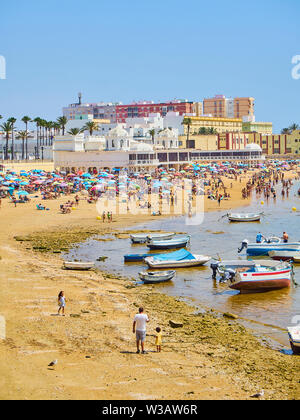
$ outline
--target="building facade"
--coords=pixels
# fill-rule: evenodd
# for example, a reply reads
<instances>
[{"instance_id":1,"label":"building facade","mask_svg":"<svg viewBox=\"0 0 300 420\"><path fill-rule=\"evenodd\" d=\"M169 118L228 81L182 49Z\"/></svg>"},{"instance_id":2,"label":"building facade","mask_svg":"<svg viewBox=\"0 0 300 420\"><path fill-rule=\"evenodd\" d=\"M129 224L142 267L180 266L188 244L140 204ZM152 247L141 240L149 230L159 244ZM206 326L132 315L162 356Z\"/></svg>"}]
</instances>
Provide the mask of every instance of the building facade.
<instances>
[{"instance_id":1,"label":"building facade","mask_svg":"<svg viewBox=\"0 0 300 420\"><path fill-rule=\"evenodd\" d=\"M150 114L154 113L158 113L164 118L168 112L177 112L181 115L192 114L193 112L194 103L190 101L184 100L175 100L169 102L159 103L155 103L151 101L135 102L131 104L125 105L116 105L116 116L117 122L121 123L125 123L127 118L138 118L149 117Z\"/></svg>"},{"instance_id":2,"label":"building facade","mask_svg":"<svg viewBox=\"0 0 300 420\"><path fill-rule=\"evenodd\" d=\"M245 116L254 116L254 98L250 97L245 97L227 98L223 95L217 95L213 98L208 98L204 99L203 104L203 111L204 115L210 114L216 118L235 118L239 119Z\"/></svg>"},{"instance_id":3,"label":"building facade","mask_svg":"<svg viewBox=\"0 0 300 420\"><path fill-rule=\"evenodd\" d=\"M242 119L238 119L209 117L200 117L191 116L183 118L186 122L188 117L191 123L190 126L190 134L198 134L201 128L210 129L214 129L217 133L234 132L242 132ZM184 131L187 135L188 126L184 123Z\"/></svg>"},{"instance_id":4,"label":"building facade","mask_svg":"<svg viewBox=\"0 0 300 420\"><path fill-rule=\"evenodd\" d=\"M69 120L81 119L85 119L87 115L92 115L92 119L99 119L108 120L112 123L117 123L116 114L116 105L118 104L112 103L106 103L103 102L99 103L70 104L68 107L63 107L63 115Z\"/></svg>"}]
</instances>

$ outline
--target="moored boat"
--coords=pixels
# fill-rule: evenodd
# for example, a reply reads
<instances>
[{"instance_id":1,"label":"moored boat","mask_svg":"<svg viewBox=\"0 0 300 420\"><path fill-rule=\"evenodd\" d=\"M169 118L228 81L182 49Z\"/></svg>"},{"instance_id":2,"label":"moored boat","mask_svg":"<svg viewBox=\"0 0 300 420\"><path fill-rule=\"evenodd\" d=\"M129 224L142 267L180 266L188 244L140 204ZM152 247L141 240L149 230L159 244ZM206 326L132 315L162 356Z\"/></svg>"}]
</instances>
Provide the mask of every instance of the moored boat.
<instances>
[{"instance_id":1,"label":"moored boat","mask_svg":"<svg viewBox=\"0 0 300 420\"><path fill-rule=\"evenodd\" d=\"M167 270L169 271L164 271L146 272L146 271L138 273L141 280L145 283L157 283L162 282L169 281L175 276L176 272L175 270Z\"/></svg>"},{"instance_id":2,"label":"moored boat","mask_svg":"<svg viewBox=\"0 0 300 420\"><path fill-rule=\"evenodd\" d=\"M151 249L172 249L186 247L190 240L190 237L191 236L187 235L183 237L179 237L167 240L150 240L147 242L147 246Z\"/></svg>"},{"instance_id":3,"label":"moored boat","mask_svg":"<svg viewBox=\"0 0 300 420\"><path fill-rule=\"evenodd\" d=\"M249 222L260 221L262 213L228 213L227 216L229 221L234 222Z\"/></svg>"},{"instance_id":4,"label":"moored boat","mask_svg":"<svg viewBox=\"0 0 300 420\"><path fill-rule=\"evenodd\" d=\"M288 334L291 347L292 350L294 354L300 355L300 326L298 325L296 326L288 327L287 330L288 330Z\"/></svg>"},{"instance_id":5,"label":"moored boat","mask_svg":"<svg viewBox=\"0 0 300 420\"><path fill-rule=\"evenodd\" d=\"M88 270L94 267L95 263L93 262L76 262L66 261L63 263L63 267L66 269L75 270Z\"/></svg>"},{"instance_id":6,"label":"moored boat","mask_svg":"<svg viewBox=\"0 0 300 420\"><path fill-rule=\"evenodd\" d=\"M243 241L241 248L237 251L240 253L245 247L247 255L252 256L260 256L269 255L269 251L300 251L300 242L289 243L287 242L282 242L280 238L276 237L272 237L268 238L262 242L258 243L248 243L247 239Z\"/></svg>"},{"instance_id":7,"label":"moored boat","mask_svg":"<svg viewBox=\"0 0 300 420\"><path fill-rule=\"evenodd\" d=\"M146 254L128 254L124 255L124 262L135 262L142 261L147 257L152 255L148 253L144 253Z\"/></svg>"},{"instance_id":8,"label":"moored boat","mask_svg":"<svg viewBox=\"0 0 300 420\"><path fill-rule=\"evenodd\" d=\"M161 254L157 254L153 256L145 258L145 262L152 268L163 268L190 267L195 266L202 265L209 261L211 258L210 256L200 255L195 255L184 249L179 250L171 253Z\"/></svg>"},{"instance_id":9,"label":"moored boat","mask_svg":"<svg viewBox=\"0 0 300 420\"><path fill-rule=\"evenodd\" d=\"M292 276L292 268L290 264L286 262L282 262L272 267L264 265L256 264L248 269L237 270L233 278L233 282L228 286L233 289L238 290L242 293L264 291L266 291L290 287Z\"/></svg>"},{"instance_id":10,"label":"moored boat","mask_svg":"<svg viewBox=\"0 0 300 420\"><path fill-rule=\"evenodd\" d=\"M149 240L157 240L155 241L171 239L176 234L173 232L169 232L171 233L147 233L131 234L130 237L132 243L146 243L148 239Z\"/></svg>"},{"instance_id":11,"label":"moored boat","mask_svg":"<svg viewBox=\"0 0 300 420\"><path fill-rule=\"evenodd\" d=\"M300 251L282 251L274 250L268 252L269 256L274 260L291 261L298 263L300 262Z\"/></svg>"}]
</instances>

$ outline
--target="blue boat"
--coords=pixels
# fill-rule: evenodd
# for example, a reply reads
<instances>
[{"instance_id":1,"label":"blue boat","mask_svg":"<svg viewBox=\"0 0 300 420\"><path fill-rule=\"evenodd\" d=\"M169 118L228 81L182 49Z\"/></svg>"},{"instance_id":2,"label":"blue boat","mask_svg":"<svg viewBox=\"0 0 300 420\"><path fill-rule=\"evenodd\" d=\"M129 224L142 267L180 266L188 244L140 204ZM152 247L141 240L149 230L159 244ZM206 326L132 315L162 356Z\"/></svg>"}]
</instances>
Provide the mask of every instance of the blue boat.
<instances>
[{"instance_id":1,"label":"blue boat","mask_svg":"<svg viewBox=\"0 0 300 420\"><path fill-rule=\"evenodd\" d=\"M280 238L272 237L260 243L251 243L249 244L247 240L243 240L241 248L237 251L240 253L246 247L246 252L248 256L262 256L267 255L268 257L270 251L300 251L300 242L290 243L285 243L280 240Z\"/></svg>"},{"instance_id":2,"label":"blue boat","mask_svg":"<svg viewBox=\"0 0 300 420\"><path fill-rule=\"evenodd\" d=\"M143 261L144 259L145 258L152 255L152 254L147 253L149 254L128 254L124 255L124 262L132 262Z\"/></svg>"}]
</instances>

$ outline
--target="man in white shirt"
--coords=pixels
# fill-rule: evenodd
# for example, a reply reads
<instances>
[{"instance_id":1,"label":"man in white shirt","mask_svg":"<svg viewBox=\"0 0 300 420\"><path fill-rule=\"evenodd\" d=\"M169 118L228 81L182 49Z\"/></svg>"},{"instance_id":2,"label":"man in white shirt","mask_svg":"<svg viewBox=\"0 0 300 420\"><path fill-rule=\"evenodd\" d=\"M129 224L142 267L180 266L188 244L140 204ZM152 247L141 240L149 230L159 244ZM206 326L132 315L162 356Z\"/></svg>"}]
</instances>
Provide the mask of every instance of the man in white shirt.
<instances>
[{"instance_id":1,"label":"man in white shirt","mask_svg":"<svg viewBox=\"0 0 300 420\"><path fill-rule=\"evenodd\" d=\"M150 321L149 320L148 315L143 313L143 309L141 306L139 309L139 313L135 315L133 325L133 333L136 333L136 337L137 353L138 355L140 352L139 345L141 341L141 344L142 354L145 354L144 345L145 340L146 336L146 323Z\"/></svg>"}]
</instances>

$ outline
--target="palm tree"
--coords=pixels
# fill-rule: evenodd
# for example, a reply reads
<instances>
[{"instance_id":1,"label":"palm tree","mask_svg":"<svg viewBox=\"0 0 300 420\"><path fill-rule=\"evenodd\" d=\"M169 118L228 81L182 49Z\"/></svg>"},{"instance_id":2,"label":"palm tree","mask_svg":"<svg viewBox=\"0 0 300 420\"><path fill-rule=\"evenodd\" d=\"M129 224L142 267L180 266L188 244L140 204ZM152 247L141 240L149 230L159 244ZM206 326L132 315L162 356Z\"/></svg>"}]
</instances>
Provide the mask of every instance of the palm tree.
<instances>
[{"instance_id":1,"label":"palm tree","mask_svg":"<svg viewBox=\"0 0 300 420\"><path fill-rule=\"evenodd\" d=\"M7 160L8 160L8 150L9 136L12 130L12 126L10 122L8 122L8 121L1 125L1 129L5 132L6 139L6 143L4 159Z\"/></svg>"},{"instance_id":2,"label":"palm tree","mask_svg":"<svg viewBox=\"0 0 300 420\"><path fill-rule=\"evenodd\" d=\"M292 132L299 129L299 125L295 123L294 123L290 125L289 128L290 132Z\"/></svg>"},{"instance_id":3,"label":"palm tree","mask_svg":"<svg viewBox=\"0 0 300 420\"><path fill-rule=\"evenodd\" d=\"M281 134L290 134L290 129L288 128L284 128L281 130Z\"/></svg>"},{"instance_id":4,"label":"palm tree","mask_svg":"<svg viewBox=\"0 0 300 420\"><path fill-rule=\"evenodd\" d=\"M37 117L32 121L36 123L37 135L37 141L36 152L35 154L37 160L39 157L39 131L41 128L42 119L39 117Z\"/></svg>"},{"instance_id":5,"label":"palm tree","mask_svg":"<svg viewBox=\"0 0 300 420\"><path fill-rule=\"evenodd\" d=\"M149 133L152 138L152 144L154 144L155 129L151 129L150 131L149 129Z\"/></svg>"},{"instance_id":6,"label":"palm tree","mask_svg":"<svg viewBox=\"0 0 300 420\"><path fill-rule=\"evenodd\" d=\"M28 123L31 122L31 118L29 116L25 116L21 119L22 123L23 121L25 125L25 130L27 134L26 137L25 142L26 140L25 147L25 158L27 161L28 157Z\"/></svg>"},{"instance_id":7,"label":"palm tree","mask_svg":"<svg viewBox=\"0 0 300 420\"><path fill-rule=\"evenodd\" d=\"M73 136L75 136L81 133L82 133L82 129L76 128L71 128L67 133Z\"/></svg>"},{"instance_id":8,"label":"palm tree","mask_svg":"<svg viewBox=\"0 0 300 420\"><path fill-rule=\"evenodd\" d=\"M199 134L202 135L206 135L207 133L207 129L205 127L201 127L199 130Z\"/></svg>"},{"instance_id":9,"label":"palm tree","mask_svg":"<svg viewBox=\"0 0 300 420\"><path fill-rule=\"evenodd\" d=\"M19 131L17 136L16 139L21 140L22 140L22 159L24 159L25 151L25 140L27 139L28 135L27 129L26 131Z\"/></svg>"},{"instance_id":10,"label":"palm tree","mask_svg":"<svg viewBox=\"0 0 300 420\"><path fill-rule=\"evenodd\" d=\"M191 118L187 118L185 117L182 123L182 124L187 126L187 142L189 141L190 127L192 123L192 119Z\"/></svg>"},{"instance_id":11,"label":"palm tree","mask_svg":"<svg viewBox=\"0 0 300 420\"><path fill-rule=\"evenodd\" d=\"M12 138L11 155L11 159L14 160L14 125L17 120L15 119L17 118L12 117L7 120L7 121L12 124L11 125L12 131L11 129L12 134Z\"/></svg>"},{"instance_id":12,"label":"palm tree","mask_svg":"<svg viewBox=\"0 0 300 420\"><path fill-rule=\"evenodd\" d=\"M57 122L60 126L60 127L62 130L62 134L64 137L65 127L66 123L67 125L67 118L64 116L57 118Z\"/></svg>"},{"instance_id":13,"label":"palm tree","mask_svg":"<svg viewBox=\"0 0 300 420\"><path fill-rule=\"evenodd\" d=\"M93 121L90 121L85 124L85 125L82 129L82 131L88 130L91 137L93 135L93 131L97 131L99 128L98 129L98 124Z\"/></svg>"}]
</instances>

